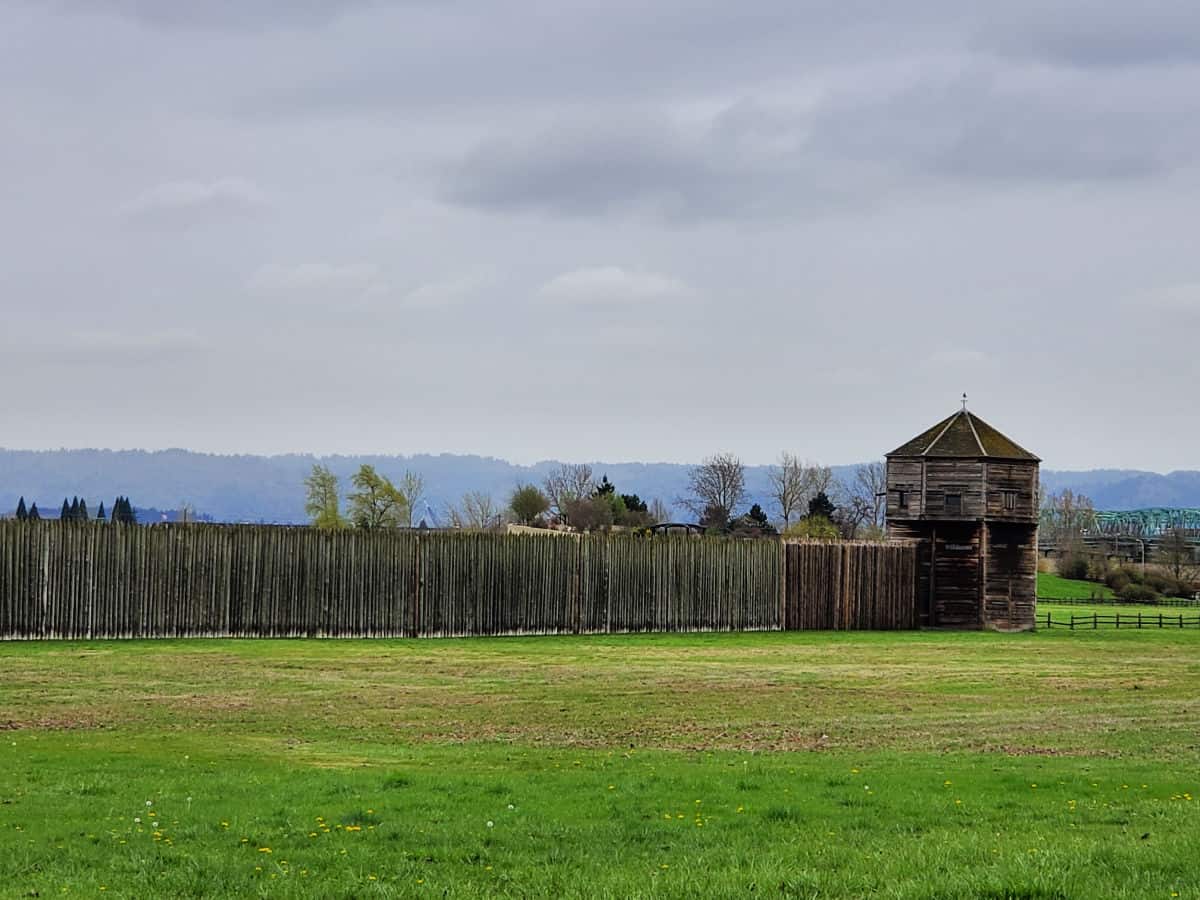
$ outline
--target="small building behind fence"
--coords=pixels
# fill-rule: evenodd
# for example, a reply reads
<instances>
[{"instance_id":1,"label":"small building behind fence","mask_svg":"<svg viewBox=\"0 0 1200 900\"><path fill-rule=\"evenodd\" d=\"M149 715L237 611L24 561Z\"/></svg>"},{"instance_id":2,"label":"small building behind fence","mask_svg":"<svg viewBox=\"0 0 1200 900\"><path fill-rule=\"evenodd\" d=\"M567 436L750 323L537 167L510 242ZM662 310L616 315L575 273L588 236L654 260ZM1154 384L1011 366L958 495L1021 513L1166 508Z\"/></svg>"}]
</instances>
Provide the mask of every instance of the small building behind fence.
<instances>
[{"instance_id":1,"label":"small building behind fence","mask_svg":"<svg viewBox=\"0 0 1200 900\"><path fill-rule=\"evenodd\" d=\"M933 627L984 628L1008 631L1034 629L1036 605L1039 458L967 410L964 400L964 408L887 454L887 525L890 536L918 541L918 575L917 602L920 625Z\"/></svg>"}]
</instances>

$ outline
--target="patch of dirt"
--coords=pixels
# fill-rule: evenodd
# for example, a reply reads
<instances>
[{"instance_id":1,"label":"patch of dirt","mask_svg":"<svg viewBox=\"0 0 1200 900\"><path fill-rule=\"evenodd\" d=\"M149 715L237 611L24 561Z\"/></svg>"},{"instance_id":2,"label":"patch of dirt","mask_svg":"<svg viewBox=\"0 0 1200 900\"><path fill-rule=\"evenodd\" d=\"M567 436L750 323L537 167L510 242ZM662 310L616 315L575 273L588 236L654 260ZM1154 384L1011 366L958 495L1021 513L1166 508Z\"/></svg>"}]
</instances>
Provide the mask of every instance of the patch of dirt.
<instances>
[{"instance_id":1,"label":"patch of dirt","mask_svg":"<svg viewBox=\"0 0 1200 900\"><path fill-rule=\"evenodd\" d=\"M1098 757L1117 758L1121 755L1116 751L1076 749L1066 749L1031 746L1019 746L1004 744L999 746L991 745L985 745L979 748L980 752L991 753L1001 753L1005 755L1022 757L1029 756L1059 757L1070 758L1094 758Z\"/></svg>"},{"instance_id":2,"label":"patch of dirt","mask_svg":"<svg viewBox=\"0 0 1200 900\"><path fill-rule=\"evenodd\" d=\"M47 716L22 720L14 720L0 721L0 731L38 730L53 731L93 730L105 725L99 718L75 715L64 716Z\"/></svg>"}]
</instances>

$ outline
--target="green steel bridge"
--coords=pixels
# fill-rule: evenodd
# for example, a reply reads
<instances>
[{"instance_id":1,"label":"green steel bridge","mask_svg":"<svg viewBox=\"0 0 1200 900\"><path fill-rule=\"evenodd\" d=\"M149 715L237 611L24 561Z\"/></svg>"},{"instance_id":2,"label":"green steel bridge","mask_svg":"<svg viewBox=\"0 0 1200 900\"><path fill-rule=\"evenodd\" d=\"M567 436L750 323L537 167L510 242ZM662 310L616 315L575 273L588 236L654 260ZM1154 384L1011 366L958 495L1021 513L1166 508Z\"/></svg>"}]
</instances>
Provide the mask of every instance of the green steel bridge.
<instances>
[{"instance_id":1,"label":"green steel bridge","mask_svg":"<svg viewBox=\"0 0 1200 900\"><path fill-rule=\"evenodd\" d=\"M1181 530L1192 536L1200 537L1200 509L1190 508L1148 508L1139 510L1119 511L1098 511L1095 515L1096 530L1105 535L1124 535L1147 538L1159 537L1166 533Z\"/></svg>"}]
</instances>

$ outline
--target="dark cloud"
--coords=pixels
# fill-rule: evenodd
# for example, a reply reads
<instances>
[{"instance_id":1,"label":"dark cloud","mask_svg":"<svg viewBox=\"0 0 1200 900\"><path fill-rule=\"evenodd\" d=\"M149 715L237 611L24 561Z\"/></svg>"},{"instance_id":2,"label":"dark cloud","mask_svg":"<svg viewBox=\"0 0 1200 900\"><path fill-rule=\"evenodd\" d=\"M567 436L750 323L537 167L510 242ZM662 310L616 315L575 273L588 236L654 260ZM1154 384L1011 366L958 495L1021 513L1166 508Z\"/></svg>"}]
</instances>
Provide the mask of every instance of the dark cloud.
<instances>
[{"instance_id":1,"label":"dark cloud","mask_svg":"<svg viewBox=\"0 0 1200 900\"><path fill-rule=\"evenodd\" d=\"M1086 2L1082 0L1061 0L1057 2L1022 8L1020 4L999 8L978 32L976 42L978 48L1022 59L1036 59L1066 65L1097 68L1192 63L1200 61L1200 7L1185 0L1146 0L1136 3Z\"/></svg>"},{"instance_id":2,"label":"dark cloud","mask_svg":"<svg viewBox=\"0 0 1200 900\"><path fill-rule=\"evenodd\" d=\"M1147 82L1131 91L1129 85L1097 84L1094 80L1049 71L1030 75L992 66L971 66L964 70L926 76L907 87L833 99L817 117L812 130L815 144L830 158L866 158L937 177L1067 182L1147 177L1192 162L1200 145L1194 121L1200 101L1191 94L1162 93L1161 87Z\"/></svg>"},{"instance_id":3,"label":"dark cloud","mask_svg":"<svg viewBox=\"0 0 1200 900\"><path fill-rule=\"evenodd\" d=\"M450 202L480 209L540 212L571 217L637 213L674 221L753 216L809 216L826 210L881 202L882 194L934 180L1068 183L1143 178L1170 171L1195 160L1200 141L1195 121L1200 102L1190 91L1165 93L1154 83L1097 86L1093 79L1051 72L1031 77L1000 66L970 64L922 73L908 83L878 77L863 85L829 89L813 105L740 101L698 123L682 124L661 119L622 122L599 118L584 126L575 121L528 136L489 140L477 146L444 174L443 194Z\"/></svg>"}]
</instances>

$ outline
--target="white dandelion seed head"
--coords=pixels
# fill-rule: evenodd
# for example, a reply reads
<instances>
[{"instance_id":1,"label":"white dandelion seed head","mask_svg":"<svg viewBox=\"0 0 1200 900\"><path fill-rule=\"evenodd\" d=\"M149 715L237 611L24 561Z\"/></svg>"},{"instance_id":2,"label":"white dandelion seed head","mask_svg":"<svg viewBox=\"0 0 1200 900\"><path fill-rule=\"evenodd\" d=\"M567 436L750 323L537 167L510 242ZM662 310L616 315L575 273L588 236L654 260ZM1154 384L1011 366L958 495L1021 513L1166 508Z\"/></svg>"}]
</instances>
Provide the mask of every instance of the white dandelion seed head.
<instances>
[{"instance_id":1,"label":"white dandelion seed head","mask_svg":"<svg viewBox=\"0 0 1200 900\"><path fill-rule=\"evenodd\" d=\"M491 828L495 827L494 826L494 822L492 820L488 820L486 824L486 827Z\"/></svg>"}]
</instances>

